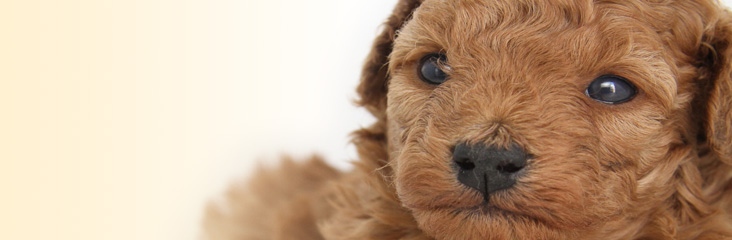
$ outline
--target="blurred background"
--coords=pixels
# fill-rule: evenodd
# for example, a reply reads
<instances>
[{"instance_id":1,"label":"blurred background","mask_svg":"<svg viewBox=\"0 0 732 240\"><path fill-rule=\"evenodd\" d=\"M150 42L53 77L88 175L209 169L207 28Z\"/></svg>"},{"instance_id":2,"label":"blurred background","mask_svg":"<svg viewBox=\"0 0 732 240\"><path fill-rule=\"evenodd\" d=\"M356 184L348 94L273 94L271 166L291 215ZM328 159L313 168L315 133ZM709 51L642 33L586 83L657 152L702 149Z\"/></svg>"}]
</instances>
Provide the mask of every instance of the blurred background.
<instances>
[{"instance_id":1,"label":"blurred background","mask_svg":"<svg viewBox=\"0 0 732 240\"><path fill-rule=\"evenodd\" d=\"M341 169L349 169L348 161L355 159L355 151L348 141L350 132L373 121L369 114L353 105L361 65L381 24L388 16L396 0L269 0L265 1L239 0L4 0L0 2L0 239L149 240L176 240L197 239L204 204L224 190L231 182L246 178L258 163L275 166L282 153L302 158L317 152Z\"/></svg>"},{"instance_id":2,"label":"blurred background","mask_svg":"<svg viewBox=\"0 0 732 240\"><path fill-rule=\"evenodd\" d=\"M270 0L264 1L242 0L0 0L0 239L151 240L175 240L198 239L203 206L234 181L244 179L259 165L275 166L282 153L301 158L318 152L340 169L350 169L349 162L355 159L355 151L348 141L348 133L373 121L367 112L352 105L361 65L381 24L388 16L396 0Z\"/></svg>"}]
</instances>

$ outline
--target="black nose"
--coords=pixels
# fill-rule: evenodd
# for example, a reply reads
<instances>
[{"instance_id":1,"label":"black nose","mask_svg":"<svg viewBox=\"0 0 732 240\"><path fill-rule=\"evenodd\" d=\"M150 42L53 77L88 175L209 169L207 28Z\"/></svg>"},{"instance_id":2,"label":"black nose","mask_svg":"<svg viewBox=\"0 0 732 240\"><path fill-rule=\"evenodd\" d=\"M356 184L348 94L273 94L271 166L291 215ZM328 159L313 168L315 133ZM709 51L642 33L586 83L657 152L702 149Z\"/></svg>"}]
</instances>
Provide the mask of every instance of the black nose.
<instances>
[{"instance_id":1,"label":"black nose","mask_svg":"<svg viewBox=\"0 0 732 240\"><path fill-rule=\"evenodd\" d=\"M516 181L516 173L526 166L528 155L522 148L514 144L508 149L480 144L470 145L463 143L456 146L453 153L453 159L458 171L457 178L463 184L479 191L487 198L489 194L504 189L512 187Z\"/></svg>"}]
</instances>

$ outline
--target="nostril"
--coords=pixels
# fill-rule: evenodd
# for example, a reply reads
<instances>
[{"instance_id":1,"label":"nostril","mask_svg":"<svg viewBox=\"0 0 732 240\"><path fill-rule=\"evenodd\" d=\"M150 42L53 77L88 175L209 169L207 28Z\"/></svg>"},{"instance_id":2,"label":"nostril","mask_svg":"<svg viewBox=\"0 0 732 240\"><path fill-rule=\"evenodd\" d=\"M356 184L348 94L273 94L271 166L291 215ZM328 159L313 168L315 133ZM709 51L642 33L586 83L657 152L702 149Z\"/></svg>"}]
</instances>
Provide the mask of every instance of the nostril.
<instances>
[{"instance_id":1,"label":"nostril","mask_svg":"<svg viewBox=\"0 0 732 240\"><path fill-rule=\"evenodd\" d=\"M524 168L522 167L524 166L518 166L512 163L502 163L498 165L497 164L496 168L500 173L511 174L519 171Z\"/></svg>"},{"instance_id":2,"label":"nostril","mask_svg":"<svg viewBox=\"0 0 732 240\"><path fill-rule=\"evenodd\" d=\"M461 159L457 161L456 160L456 164L462 169L465 170L471 170L475 168L475 164L471 161L468 159Z\"/></svg>"},{"instance_id":3,"label":"nostril","mask_svg":"<svg viewBox=\"0 0 732 240\"><path fill-rule=\"evenodd\" d=\"M510 188L515 185L522 172L528 165L528 159L530 155L526 153L524 149L514 144L509 148L480 144L470 145L466 143L459 143L452 148L452 162L451 166L456 173L457 180L464 185L481 192L487 200L489 194L501 190Z\"/></svg>"}]
</instances>

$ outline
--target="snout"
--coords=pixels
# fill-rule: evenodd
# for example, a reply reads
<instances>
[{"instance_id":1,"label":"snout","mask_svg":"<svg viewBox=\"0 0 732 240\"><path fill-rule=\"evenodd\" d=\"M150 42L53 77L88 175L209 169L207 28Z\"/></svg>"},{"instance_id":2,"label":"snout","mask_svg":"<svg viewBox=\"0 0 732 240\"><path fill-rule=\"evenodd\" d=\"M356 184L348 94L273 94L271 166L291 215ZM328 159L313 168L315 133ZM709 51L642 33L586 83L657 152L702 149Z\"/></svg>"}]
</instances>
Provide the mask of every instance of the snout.
<instances>
[{"instance_id":1,"label":"snout","mask_svg":"<svg viewBox=\"0 0 732 240\"><path fill-rule=\"evenodd\" d=\"M457 178L461 183L482 193L486 199L490 194L500 190L511 188L515 185L518 174L522 169L526 167L529 156L524 149L513 143L508 149L495 146L490 146L483 144L472 144L462 143L455 146L453 153L453 162L457 170Z\"/></svg>"}]
</instances>

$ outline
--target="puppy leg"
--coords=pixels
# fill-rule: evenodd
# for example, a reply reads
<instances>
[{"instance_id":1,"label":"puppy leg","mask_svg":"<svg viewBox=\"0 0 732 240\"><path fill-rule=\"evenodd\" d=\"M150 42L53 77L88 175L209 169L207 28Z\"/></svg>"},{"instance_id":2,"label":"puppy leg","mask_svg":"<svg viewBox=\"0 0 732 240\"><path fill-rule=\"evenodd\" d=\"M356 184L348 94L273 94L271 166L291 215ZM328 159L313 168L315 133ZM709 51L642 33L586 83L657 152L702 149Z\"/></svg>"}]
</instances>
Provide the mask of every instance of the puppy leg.
<instances>
[{"instance_id":1,"label":"puppy leg","mask_svg":"<svg viewBox=\"0 0 732 240\"><path fill-rule=\"evenodd\" d=\"M306 162L296 163L289 159L284 160L280 168L272 170L262 170L244 184L236 184L227 191L222 202L210 204L207 209L204 221L204 239L229 240L239 239L244 240L273 239L323 239L317 228L318 221L323 219L330 215L331 209L324 198L327 183L340 177L341 173L325 164L320 157L313 157Z\"/></svg>"}]
</instances>

